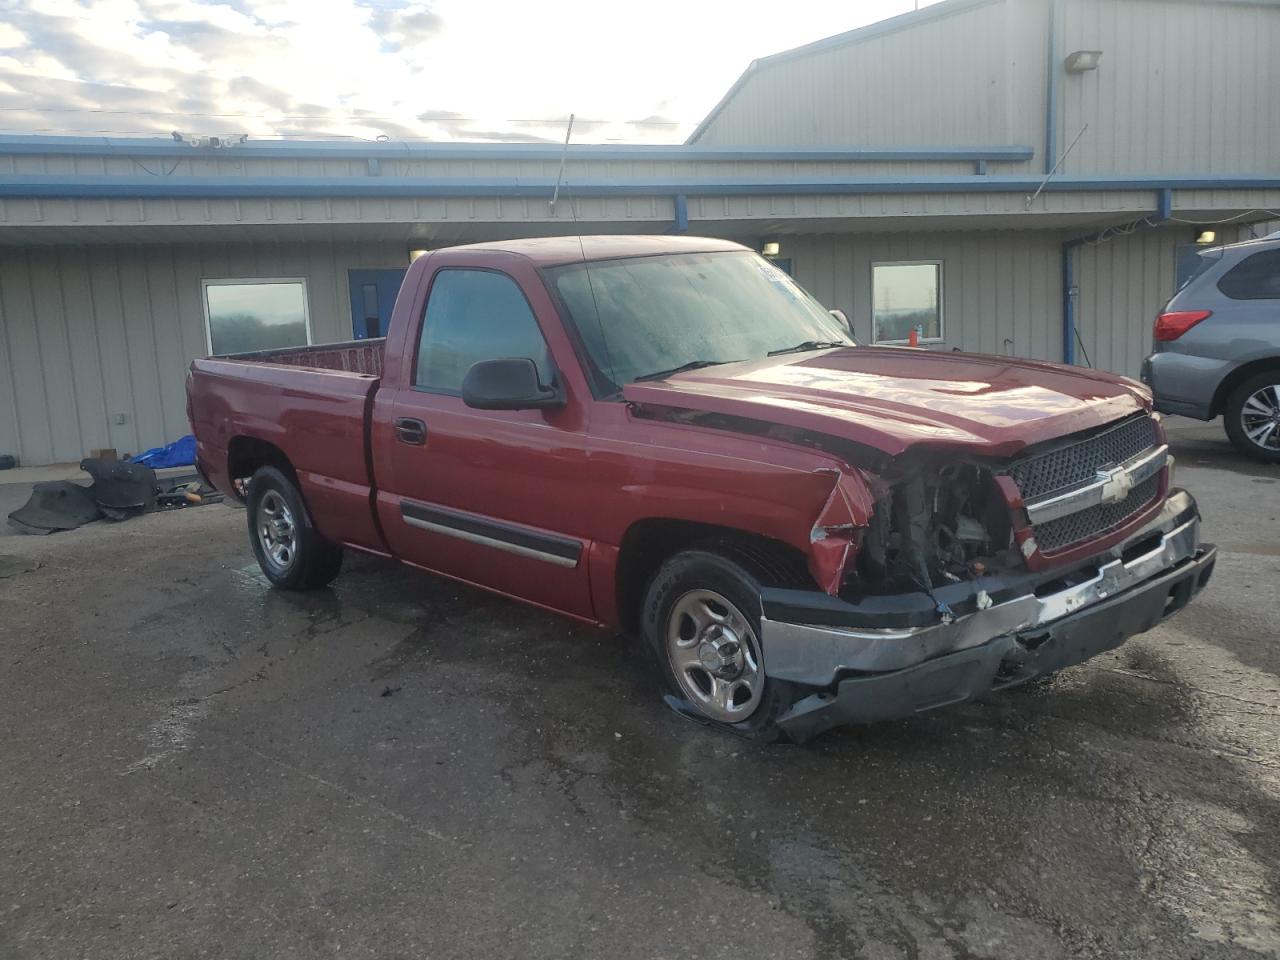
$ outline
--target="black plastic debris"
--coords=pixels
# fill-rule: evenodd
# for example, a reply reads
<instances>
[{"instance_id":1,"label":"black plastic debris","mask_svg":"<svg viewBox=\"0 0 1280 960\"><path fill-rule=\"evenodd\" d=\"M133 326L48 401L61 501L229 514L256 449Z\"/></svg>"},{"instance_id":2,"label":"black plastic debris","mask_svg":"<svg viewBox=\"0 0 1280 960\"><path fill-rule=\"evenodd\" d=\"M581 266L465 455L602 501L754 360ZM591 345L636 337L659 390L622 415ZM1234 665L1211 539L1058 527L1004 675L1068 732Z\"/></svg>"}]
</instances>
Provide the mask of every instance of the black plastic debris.
<instances>
[{"instance_id":1,"label":"black plastic debris","mask_svg":"<svg viewBox=\"0 0 1280 960\"><path fill-rule=\"evenodd\" d=\"M156 476L154 470L147 466L128 462L87 458L80 463L80 468L93 477L93 496L104 515L113 520L122 520L154 508L156 503Z\"/></svg>"},{"instance_id":2,"label":"black plastic debris","mask_svg":"<svg viewBox=\"0 0 1280 960\"><path fill-rule=\"evenodd\" d=\"M8 515L9 524L24 533L43 535L57 531L73 529L100 518L102 514L91 489L69 481L46 481L34 483L32 494L26 504Z\"/></svg>"}]
</instances>

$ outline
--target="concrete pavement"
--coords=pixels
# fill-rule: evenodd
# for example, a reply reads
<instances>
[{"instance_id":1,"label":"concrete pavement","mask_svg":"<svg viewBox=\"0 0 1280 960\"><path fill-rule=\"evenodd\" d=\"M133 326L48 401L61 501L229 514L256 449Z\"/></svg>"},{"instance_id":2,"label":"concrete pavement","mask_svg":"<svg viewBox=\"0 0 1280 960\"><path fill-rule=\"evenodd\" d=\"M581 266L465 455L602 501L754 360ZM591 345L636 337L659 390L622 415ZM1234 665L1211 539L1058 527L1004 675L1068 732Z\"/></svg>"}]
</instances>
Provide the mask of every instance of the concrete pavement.
<instances>
[{"instance_id":1,"label":"concrete pavement","mask_svg":"<svg viewBox=\"0 0 1280 960\"><path fill-rule=\"evenodd\" d=\"M0 776L0 957L592 957L1139 958L1248 958L1280 954L1280 469L1241 462L1214 427L1177 430L1178 480L1201 499L1206 535L1223 548L1212 585L1171 623L1051 682L914 720L834 732L805 747L756 747L682 721L659 702L654 674L634 643L391 565L357 558L330 591L300 597L269 590L252 563L241 512L214 505L41 538L7 537L0 553Z\"/></svg>"}]
</instances>

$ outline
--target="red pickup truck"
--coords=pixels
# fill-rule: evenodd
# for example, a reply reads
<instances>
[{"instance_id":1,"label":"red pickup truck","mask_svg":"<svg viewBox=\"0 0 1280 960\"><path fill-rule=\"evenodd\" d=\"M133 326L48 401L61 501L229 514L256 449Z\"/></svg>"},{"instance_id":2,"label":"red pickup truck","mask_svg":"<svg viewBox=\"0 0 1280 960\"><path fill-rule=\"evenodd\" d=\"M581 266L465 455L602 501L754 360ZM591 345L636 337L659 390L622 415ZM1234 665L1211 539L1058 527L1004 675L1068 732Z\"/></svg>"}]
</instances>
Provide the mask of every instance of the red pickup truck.
<instances>
[{"instance_id":1,"label":"red pickup truck","mask_svg":"<svg viewBox=\"0 0 1280 960\"><path fill-rule=\"evenodd\" d=\"M740 245L695 237L538 238L443 249L415 261L406 276L384 344L340 345L252 357L196 360L188 380L189 411L202 472L221 492L246 502L250 540L265 575L280 588L315 589L338 575L344 548L387 557L585 621L638 633L652 649L682 711L750 737L805 739L837 724L911 715L1045 675L1109 649L1178 611L1210 579L1216 549L1199 541L1199 515L1190 495L1170 487L1172 460L1146 388L1125 378L1042 362L856 344L846 327L776 267Z\"/></svg>"}]
</instances>

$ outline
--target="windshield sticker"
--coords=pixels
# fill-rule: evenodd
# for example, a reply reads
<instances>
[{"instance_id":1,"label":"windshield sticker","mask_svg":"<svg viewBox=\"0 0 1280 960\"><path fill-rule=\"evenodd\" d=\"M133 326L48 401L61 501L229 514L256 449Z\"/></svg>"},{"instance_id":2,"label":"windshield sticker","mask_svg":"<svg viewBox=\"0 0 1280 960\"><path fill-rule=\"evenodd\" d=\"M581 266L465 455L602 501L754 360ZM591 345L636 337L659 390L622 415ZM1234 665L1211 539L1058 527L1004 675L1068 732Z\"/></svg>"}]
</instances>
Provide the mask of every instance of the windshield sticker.
<instances>
[{"instance_id":1,"label":"windshield sticker","mask_svg":"<svg viewBox=\"0 0 1280 960\"><path fill-rule=\"evenodd\" d=\"M762 258L757 258L753 261L758 271L770 282L791 286L794 282L793 279L787 274L773 264Z\"/></svg>"}]
</instances>

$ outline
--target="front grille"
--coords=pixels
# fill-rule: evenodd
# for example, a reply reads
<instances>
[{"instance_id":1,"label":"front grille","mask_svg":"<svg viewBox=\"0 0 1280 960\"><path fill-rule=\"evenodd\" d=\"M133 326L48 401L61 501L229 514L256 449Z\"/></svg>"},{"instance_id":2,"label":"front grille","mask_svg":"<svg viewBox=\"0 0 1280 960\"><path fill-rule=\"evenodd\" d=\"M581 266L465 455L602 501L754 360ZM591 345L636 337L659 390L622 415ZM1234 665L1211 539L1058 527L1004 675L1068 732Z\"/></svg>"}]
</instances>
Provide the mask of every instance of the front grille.
<instances>
[{"instance_id":1,"label":"front grille","mask_svg":"<svg viewBox=\"0 0 1280 960\"><path fill-rule=\"evenodd\" d=\"M1110 504L1102 504L1035 526L1036 542L1042 552L1051 553L1078 543L1100 537L1121 526L1158 495L1161 476L1157 473L1136 486L1124 499Z\"/></svg>"},{"instance_id":2,"label":"front grille","mask_svg":"<svg viewBox=\"0 0 1280 960\"><path fill-rule=\"evenodd\" d=\"M1012 465L1008 471L1017 484L1024 500L1032 500L1093 481L1100 469L1117 465L1157 445L1155 421L1147 415L1139 415L1102 432L1043 454L1033 456Z\"/></svg>"}]
</instances>

